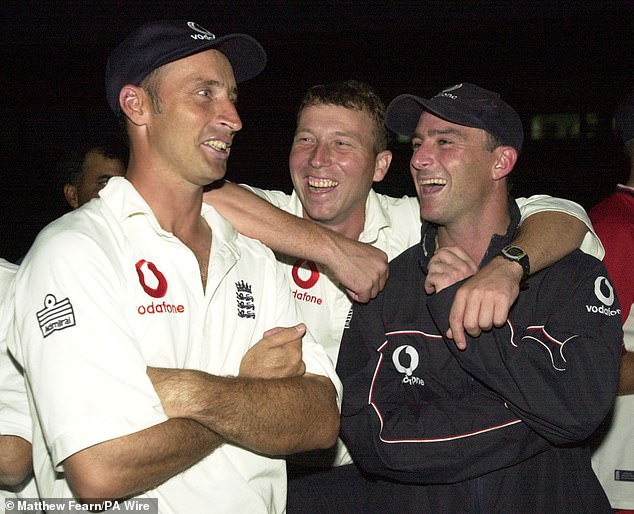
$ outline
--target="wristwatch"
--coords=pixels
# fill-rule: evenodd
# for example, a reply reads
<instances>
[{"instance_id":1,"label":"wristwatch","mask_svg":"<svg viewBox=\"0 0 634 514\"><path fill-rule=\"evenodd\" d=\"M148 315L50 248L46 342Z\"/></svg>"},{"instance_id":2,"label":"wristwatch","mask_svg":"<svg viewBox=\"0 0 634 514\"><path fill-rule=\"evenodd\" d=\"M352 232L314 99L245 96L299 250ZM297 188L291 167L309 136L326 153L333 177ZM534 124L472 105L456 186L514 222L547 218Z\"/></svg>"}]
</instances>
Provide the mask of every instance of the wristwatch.
<instances>
[{"instance_id":1,"label":"wristwatch","mask_svg":"<svg viewBox=\"0 0 634 514\"><path fill-rule=\"evenodd\" d=\"M523 272L520 284L520 288L524 288L526 286L526 282L530 274L530 267L529 258L525 251L520 247L512 244L504 247L501 252L501 256L507 260L519 263L521 265Z\"/></svg>"}]
</instances>

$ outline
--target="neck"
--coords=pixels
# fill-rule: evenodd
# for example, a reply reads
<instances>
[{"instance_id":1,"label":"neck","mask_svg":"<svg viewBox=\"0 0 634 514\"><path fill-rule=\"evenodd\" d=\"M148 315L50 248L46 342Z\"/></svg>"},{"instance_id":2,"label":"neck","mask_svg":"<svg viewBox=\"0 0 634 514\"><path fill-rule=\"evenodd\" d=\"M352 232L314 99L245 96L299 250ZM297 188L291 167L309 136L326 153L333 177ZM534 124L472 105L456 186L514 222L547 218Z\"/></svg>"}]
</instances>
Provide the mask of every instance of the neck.
<instances>
[{"instance_id":1,"label":"neck","mask_svg":"<svg viewBox=\"0 0 634 514\"><path fill-rule=\"evenodd\" d=\"M304 218L310 220L323 227L338 233L350 239L357 241L363 231L365 222L365 212L355 215L349 215L344 222L324 222L310 218L304 211L303 216Z\"/></svg>"},{"instance_id":2,"label":"neck","mask_svg":"<svg viewBox=\"0 0 634 514\"><path fill-rule=\"evenodd\" d=\"M467 252L474 262L480 264L488 248L493 234L506 234L510 220L506 199L484 207L480 212L456 223L452 223L438 228L438 247L457 246Z\"/></svg>"},{"instance_id":3,"label":"neck","mask_svg":"<svg viewBox=\"0 0 634 514\"><path fill-rule=\"evenodd\" d=\"M165 169L158 163L149 158L138 160L131 154L126 177L149 205L162 228L178 236L182 232L193 232L199 227L203 188L187 182L181 178ZM143 165L137 165L143 161Z\"/></svg>"}]
</instances>

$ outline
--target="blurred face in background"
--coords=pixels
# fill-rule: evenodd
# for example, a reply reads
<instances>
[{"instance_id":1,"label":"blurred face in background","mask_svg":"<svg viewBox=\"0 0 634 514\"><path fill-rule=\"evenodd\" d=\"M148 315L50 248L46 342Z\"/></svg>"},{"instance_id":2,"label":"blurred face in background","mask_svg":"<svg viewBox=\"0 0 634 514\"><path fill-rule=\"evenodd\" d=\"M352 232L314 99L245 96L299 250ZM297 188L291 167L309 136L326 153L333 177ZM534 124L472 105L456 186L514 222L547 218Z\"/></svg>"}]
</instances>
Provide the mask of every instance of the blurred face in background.
<instances>
[{"instance_id":1,"label":"blurred face in background","mask_svg":"<svg viewBox=\"0 0 634 514\"><path fill-rule=\"evenodd\" d=\"M85 156L82 168L82 173L75 184L66 184L64 187L64 193L67 201L72 208L75 209L92 199L98 197L98 193L107 184L108 180L114 176L125 176L125 168L124 163L119 159L106 157L98 148L87 152Z\"/></svg>"}]
</instances>

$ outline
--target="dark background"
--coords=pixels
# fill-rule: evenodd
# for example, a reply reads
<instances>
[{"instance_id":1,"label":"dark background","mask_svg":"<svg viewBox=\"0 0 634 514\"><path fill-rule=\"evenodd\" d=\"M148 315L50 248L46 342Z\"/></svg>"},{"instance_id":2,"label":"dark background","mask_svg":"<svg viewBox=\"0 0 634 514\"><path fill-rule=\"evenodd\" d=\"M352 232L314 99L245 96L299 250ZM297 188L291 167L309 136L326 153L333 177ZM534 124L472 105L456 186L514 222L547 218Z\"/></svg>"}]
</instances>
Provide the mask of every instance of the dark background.
<instances>
[{"instance_id":1,"label":"dark background","mask_svg":"<svg viewBox=\"0 0 634 514\"><path fill-rule=\"evenodd\" d=\"M634 1L425 1L348 2L318 1L26 1L2 0L0 7L0 213L2 246L0 256L12 260L25 253L38 230L66 209L53 169L62 149L98 133L119 131L104 99L103 71L109 51L142 22L163 18L183 18L197 22L219 35L243 31L256 37L268 52L269 64L261 76L240 86L239 111L245 124L232 149L228 178L267 188L292 189L287 169L287 153L294 126L296 106L305 89L316 83L353 78L372 83L386 102L404 91L430 97L444 87L467 80L497 91L519 111L527 128L533 114L555 112L598 113L600 123L591 136L571 140L527 141L514 175L514 194L521 196L542 192L571 199L589 208L625 177L625 161L611 131L611 113L622 96L634 87ZM413 193L407 171L408 145L392 143L395 158L391 173L376 189L395 195Z\"/></svg>"}]
</instances>

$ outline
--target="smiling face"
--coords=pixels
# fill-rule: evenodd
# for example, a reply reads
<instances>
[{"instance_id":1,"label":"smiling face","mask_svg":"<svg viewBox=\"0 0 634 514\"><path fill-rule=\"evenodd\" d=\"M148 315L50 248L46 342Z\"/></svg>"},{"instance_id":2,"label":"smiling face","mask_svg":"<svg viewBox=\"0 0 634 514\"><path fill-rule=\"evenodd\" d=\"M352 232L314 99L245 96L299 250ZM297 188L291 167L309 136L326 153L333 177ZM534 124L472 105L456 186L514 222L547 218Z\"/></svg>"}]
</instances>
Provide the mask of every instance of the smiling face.
<instances>
[{"instance_id":1,"label":"smiling face","mask_svg":"<svg viewBox=\"0 0 634 514\"><path fill-rule=\"evenodd\" d=\"M148 143L160 166L191 184L202 186L224 177L233 136L242 126L235 105L237 98L237 88L232 68L226 57L216 50L207 50L168 64L159 69L154 79L157 96L153 102L148 99L148 105L152 106L147 123Z\"/></svg>"},{"instance_id":2,"label":"smiling face","mask_svg":"<svg viewBox=\"0 0 634 514\"><path fill-rule=\"evenodd\" d=\"M366 200L373 182L382 180L389 166L390 152L375 153L374 122L365 111L328 104L306 106L300 114L289 158L289 165L294 188L303 206L304 217L312 220L350 237L357 238L364 226Z\"/></svg>"},{"instance_id":3,"label":"smiling face","mask_svg":"<svg viewBox=\"0 0 634 514\"><path fill-rule=\"evenodd\" d=\"M487 135L483 130L459 125L446 121L427 112L423 112L420 118L414 135L412 139L413 153L410 163L410 169L421 205L421 217L428 221L447 227L466 221L470 222L479 219L488 202L492 189L493 177L492 172L498 156L498 151L487 150Z\"/></svg>"}]
</instances>

